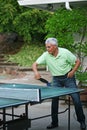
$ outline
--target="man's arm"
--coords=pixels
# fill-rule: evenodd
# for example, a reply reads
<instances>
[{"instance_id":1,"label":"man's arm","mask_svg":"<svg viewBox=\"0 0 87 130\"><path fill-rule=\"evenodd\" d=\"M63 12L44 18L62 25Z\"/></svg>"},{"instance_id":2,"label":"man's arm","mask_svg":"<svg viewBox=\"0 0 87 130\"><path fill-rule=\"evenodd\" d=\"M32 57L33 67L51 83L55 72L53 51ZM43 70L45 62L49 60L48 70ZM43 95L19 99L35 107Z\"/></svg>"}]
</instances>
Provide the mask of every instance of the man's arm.
<instances>
[{"instance_id":1,"label":"man's arm","mask_svg":"<svg viewBox=\"0 0 87 130\"><path fill-rule=\"evenodd\" d=\"M70 72L68 74L68 78L71 78L72 77L79 67L81 63L79 59L77 59L74 66Z\"/></svg>"},{"instance_id":2,"label":"man's arm","mask_svg":"<svg viewBox=\"0 0 87 130\"><path fill-rule=\"evenodd\" d=\"M46 80L47 79L41 78L41 76L38 71L37 66L38 68L38 65L35 61L32 66L33 72L34 70L35 77L38 81L39 80L44 83L48 86L51 86L51 83Z\"/></svg>"},{"instance_id":3,"label":"man's arm","mask_svg":"<svg viewBox=\"0 0 87 130\"><path fill-rule=\"evenodd\" d=\"M32 66L33 72L34 70L35 77L36 79L40 79L41 77L39 73L37 68L38 66L38 65L35 61Z\"/></svg>"}]
</instances>

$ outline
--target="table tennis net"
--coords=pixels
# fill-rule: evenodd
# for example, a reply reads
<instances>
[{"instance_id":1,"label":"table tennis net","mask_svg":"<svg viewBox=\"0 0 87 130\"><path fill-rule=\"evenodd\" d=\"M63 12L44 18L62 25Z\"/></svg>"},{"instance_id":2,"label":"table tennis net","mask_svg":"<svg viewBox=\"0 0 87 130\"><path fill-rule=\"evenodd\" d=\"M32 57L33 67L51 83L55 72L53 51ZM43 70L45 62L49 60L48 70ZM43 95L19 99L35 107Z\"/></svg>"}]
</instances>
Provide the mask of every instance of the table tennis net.
<instances>
[{"instance_id":1,"label":"table tennis net","mask_svg":"<svg viewBox=\"0 0 87 130\"><path fill-rule=\"evenodd\" d=\"M0 88L0 97L3 98L7 98L14 99L23 100L34 101L39 102L40 100L40 90L38 89L21 89L17 88L19 89L15 88Z\"/></svg>"}]
</instances>

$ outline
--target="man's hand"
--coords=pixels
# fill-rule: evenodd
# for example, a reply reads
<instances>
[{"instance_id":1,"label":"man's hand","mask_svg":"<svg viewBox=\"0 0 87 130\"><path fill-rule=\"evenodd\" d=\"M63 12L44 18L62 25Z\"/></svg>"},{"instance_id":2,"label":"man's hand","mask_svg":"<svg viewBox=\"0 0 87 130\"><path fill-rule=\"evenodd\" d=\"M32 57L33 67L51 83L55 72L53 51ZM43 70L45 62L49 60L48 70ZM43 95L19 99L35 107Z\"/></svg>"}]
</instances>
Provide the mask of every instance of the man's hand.
<instances>
[{"instance_id":1,"label":"man's hand","mask_svg":"<svg viewBox=\"0 0 87 130\"><path fill-rule=\"evenodd\" d=\"M72 70L68 73L67 78L72 78L74 74L73 70Z\"/></svg>"},{"instance_id":2,"label":"man's hand","mask_svg":"<svg viewBox=\"0 0 87 130\"><path fill-rule=\"evenodd\" d=\"M72 78L74 74L77 70L79 67L81 63L79 59L76 59L75 65L74 65L73 69L69 72L67 76L68 78Z\"/></svg>"},{"instance_id":3,"label":"man's hand","mask_svg":"<svg viewBox=\"0 0 87 130\"><path fill-rule=\"evenodd\" d=\"M37 72L35 72L35 79L39 80L41 77L41 75Z\"/></svg>"}]
</instances>

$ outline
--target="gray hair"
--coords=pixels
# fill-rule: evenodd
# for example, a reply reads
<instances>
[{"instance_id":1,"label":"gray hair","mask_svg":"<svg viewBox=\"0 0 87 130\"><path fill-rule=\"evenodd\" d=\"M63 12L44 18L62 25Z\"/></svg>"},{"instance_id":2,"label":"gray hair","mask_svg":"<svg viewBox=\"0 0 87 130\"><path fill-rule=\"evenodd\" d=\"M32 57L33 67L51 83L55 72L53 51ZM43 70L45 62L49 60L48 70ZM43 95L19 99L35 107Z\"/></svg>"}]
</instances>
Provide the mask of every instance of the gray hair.
<instances>
[{"instance_id":1,"label":"gray hair","mask_svg":"<svg viewBox=\"0 0 87 130\"><path fill-rule=\"evenodd\" d=\"M58 42L56 38L47 38L45 42L45 44L49 43L53 45L58 45Z\"/></svg>"}]
</instances>

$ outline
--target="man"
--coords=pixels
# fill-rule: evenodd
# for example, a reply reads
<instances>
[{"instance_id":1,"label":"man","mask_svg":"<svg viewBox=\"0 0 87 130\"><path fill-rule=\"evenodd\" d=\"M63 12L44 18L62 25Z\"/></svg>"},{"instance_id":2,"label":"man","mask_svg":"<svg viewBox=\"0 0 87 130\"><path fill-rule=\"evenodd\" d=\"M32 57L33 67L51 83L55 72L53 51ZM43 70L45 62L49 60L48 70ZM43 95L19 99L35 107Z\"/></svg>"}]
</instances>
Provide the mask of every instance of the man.
<instances>
[{"instance_id":1,"label":"man","mask_svg":"<svg viewBox=\"0 0 87 130\"><path fill-rule=\"evenodd\" d=\"M80 60L73 55L69 50L62 48L58 47L58 43L56 38L48 38L45 42L46 47L47 51L42 54L36 61L32 66L35 76L36 79L40 79L41 77L40 73L39 73L37 68L39 64L44 64L48 66L49 70L51 73L53 77L52 86L55 87L61 87L74 88L78 87L76 85L75 77L74 75L76 71L80 65ZM81 130L86 130L85 119L84 113L83 112L82 105L80 99L80 95L77 93L73 94L71 94L72 99L75 107L75 111L77 116L77 119L80 124L80 126ZM47 126L47 129L51 129L57 127L58 127L58 102L59 104L58 98L53 98L52 101L51 112L52 120L51 124Z\"/></svg>"}]
</instances>

